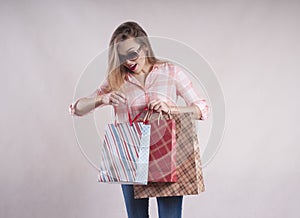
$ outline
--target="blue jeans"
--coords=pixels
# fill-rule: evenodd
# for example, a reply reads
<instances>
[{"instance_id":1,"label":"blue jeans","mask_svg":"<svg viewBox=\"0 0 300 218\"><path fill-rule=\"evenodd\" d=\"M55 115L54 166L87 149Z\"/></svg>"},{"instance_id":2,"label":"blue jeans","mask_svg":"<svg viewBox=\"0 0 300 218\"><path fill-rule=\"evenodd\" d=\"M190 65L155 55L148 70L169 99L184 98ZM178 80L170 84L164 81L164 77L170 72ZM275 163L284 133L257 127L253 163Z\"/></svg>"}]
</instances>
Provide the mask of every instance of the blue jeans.
<instances>
[{"instance_id":1,"label":"blue jeans","mask_svg":"<svg viewBox=\"0 0 300 218\"><path fill-rule=\"evenodd\" d=\"M138 199L134 199L134 194L133 185L122 185L122 189L126 207L127 211L128 218L148 218L149 216L148 207L149 209L149 198ZM181 218L183 197L181 196L176 196L174 197L157 197L158 210L159 218Z\"/></svg>"}]
</instances>

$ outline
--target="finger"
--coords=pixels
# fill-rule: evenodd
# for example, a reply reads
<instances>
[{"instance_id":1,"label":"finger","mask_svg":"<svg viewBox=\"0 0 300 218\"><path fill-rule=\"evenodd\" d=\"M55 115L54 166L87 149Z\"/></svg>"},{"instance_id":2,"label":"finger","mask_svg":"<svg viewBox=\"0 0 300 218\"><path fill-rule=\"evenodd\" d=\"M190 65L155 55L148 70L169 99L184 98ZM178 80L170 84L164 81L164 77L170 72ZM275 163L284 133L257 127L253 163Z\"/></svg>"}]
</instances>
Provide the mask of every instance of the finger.
<instances>
[{"instance_id":1,"label":"finger","mask_svg":"<svg viewBox=\"0 0 300 218\"><path fill-rule=\"evenodd\" d=\"M165 112L167 113L169 109L169 105L168 107L167 103L160 101L158 102L156 102L158 103L153 105L153 109L157 111L158 112Z\"/></svg>"},{"instance_id":2,"label":"finger","mask_svg":"<svg viewBox=\"0 0 300 218\"><path fill-rule=\"evenodd\" d=\"M122 97L118 95L114 95L114 100L118 101L118 103L123 102L121 103L126 103L126 100Z\"/></svg>"},{"instance_id":3,"label":"finger","mask_svg":"<svg viewBox=\"0 0 300 218\"><path fill-rule=\"evenodd\" d=\"M162 102L160 110L166 113L168 113L169 109L169 105L165 102Z\"/></svg>"},{"instance_id":4,"label":"finger","mask_svg":"<svg viewBox=\"0 0 300 218\"><path fill-rule=\"evenodd\" d=\"M161 103L159 102L152 108L155 110L159 110L161 107Z\"/></svg>"},{"instance_id":5,"label":"finger","mask_svg":"<svg viewBox=\"0 0 300 218\"><path fill-rule=\"evenodd\" d=\"M111 97L109 101L110 104L115 106L118 105L119 101L112 96Z\"/></svg>"},{"instance_id":6,"label":"finger","mask_svg":"<svg viewBox=\"0 0 300 218\"><path fill-rule=\"evenodd\" d=\"M119 100L121 102L126 103L126 99L127 100L125 95L123 93L116 91L115 94L115 98Z\"/></svg>"},{"instance_id":7,"label":"finger","mask_svg":"<svg viewBox=\"0 0 300 218\"><path fill-rule=\"evenodd\" d=\"M102 100L103 104L110 104L110 101L111 95L109 92L108 94L104 94L102 97Z\"/></svg>"},{"instance_id":8,"label":"finger","mask_svg":"<svg viewBox=\"0 0 300 218\"><path fill-rule=\"evenodd\" d=\"M153 110L156 105L160 103L159 102L158 100L152 100L148 105L149 109L152 110Z\"/></svg>"},{"instance_id":9,"label":"finger","mask_svg":"<svg viewBox=\"0 0 300 218\"><path fill-rule=\"evenodd\" d=\"M125 101L118 93L114 92L113 92L110 97L110 102L114 104L119 104L121 102L125 103Z\"/></svg>"}]
</instances>

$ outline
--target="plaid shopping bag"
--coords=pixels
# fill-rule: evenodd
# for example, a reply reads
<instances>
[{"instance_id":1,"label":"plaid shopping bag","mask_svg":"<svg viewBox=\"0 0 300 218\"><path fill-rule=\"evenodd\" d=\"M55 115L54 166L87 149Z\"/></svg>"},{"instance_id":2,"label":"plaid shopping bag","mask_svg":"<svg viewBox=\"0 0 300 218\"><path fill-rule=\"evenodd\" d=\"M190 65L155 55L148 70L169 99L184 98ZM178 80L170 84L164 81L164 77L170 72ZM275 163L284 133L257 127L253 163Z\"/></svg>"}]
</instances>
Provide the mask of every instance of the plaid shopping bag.
<instances>
[{"instance_id":1,"label":"plaid shopping bag","mask_svg":"<svg viewBox=\"0 0 300 218\"><path fill-rule=\"evenodd\" d=\"M160 116L155 119L149 119L148 123L151 125L150 146L149 169L148 182L177 182L176 163L176 129L175 121L168 116L168 119L164 119ZM150 116L153 118L154 116Z\"/></svg>"},{"instance_id":2,"label":"plaid shopping bag","mask_svg":"<svg viewBox=\"0 0 300 218\"><path fill-rule=\"evenodd\" d=\"M134 198L160 197L171 196L192 195L199 194L205 190L201 165L200 154L200 150L196 131L196 127L194 122L192 113L181 113L179 114L172 115L176 123L176 152L177 178L178 176L177 182L173 183L149 183L146 185L134 185Z\"/></svg>"},{"instance_id":3,"label":"plaid shopping bag","mask_svg":"<svg viewBox=\"0 0 300 218\"><path fill-rule=\"evenodd\" d=\"M120 123L108 124L105 131L104 141L100 150L100 164L98 176L98 182L130 184L147 184L148 180L149 158L151 125L147 125L140 122L132 122L129 112L129 123Z\"/></svg>"}]
</instances>

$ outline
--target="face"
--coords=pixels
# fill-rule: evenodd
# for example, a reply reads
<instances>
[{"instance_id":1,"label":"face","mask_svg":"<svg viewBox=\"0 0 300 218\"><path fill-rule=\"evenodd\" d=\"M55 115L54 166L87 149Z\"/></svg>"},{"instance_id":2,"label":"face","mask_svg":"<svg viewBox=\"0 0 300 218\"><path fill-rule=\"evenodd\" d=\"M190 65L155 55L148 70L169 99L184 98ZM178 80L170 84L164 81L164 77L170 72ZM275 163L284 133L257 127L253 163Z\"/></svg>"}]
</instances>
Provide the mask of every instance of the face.
<instances>
[{"instance_id":1,"label":"face","mask_svg":"<svg viewBox=\"0 0 300 218\"><path fill-rule=\"evenodd\" d=\"M147 69L149 64L148 63L147 59L145 56L145 47L138 44L133 38L125 40L119 43L118 48L118 52L120 59L120 60L123 65L134 73L138 74Z\"/></svg>"}]
</instances>

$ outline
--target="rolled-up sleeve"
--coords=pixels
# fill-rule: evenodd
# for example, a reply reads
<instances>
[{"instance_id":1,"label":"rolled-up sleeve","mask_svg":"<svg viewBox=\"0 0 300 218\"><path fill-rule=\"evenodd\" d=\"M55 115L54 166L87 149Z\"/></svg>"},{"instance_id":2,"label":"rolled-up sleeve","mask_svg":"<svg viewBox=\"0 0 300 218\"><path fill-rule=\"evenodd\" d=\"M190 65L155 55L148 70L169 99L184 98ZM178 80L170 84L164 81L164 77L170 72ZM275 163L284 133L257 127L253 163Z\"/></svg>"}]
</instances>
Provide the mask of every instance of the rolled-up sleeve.
<instances>
[{"instance_id":1,"label":"rolled-up sleeve","mask_svg":"<svg viewBox=\"0 0 300 218\"><path fill-rule=\"evenodd\" d=\"M192 83L186 74L186 72L181 68L177 66L175 66L175 75L174 73L176 83L176 87L177 95L181 96L184 100L187 105L190 106L194 105L198 107L201 113L201 115L200 120L204 120L208 118L209 114L209 107L206 100L200 97L198 93L195 90Z\"/></svg>"}]
</instances>

